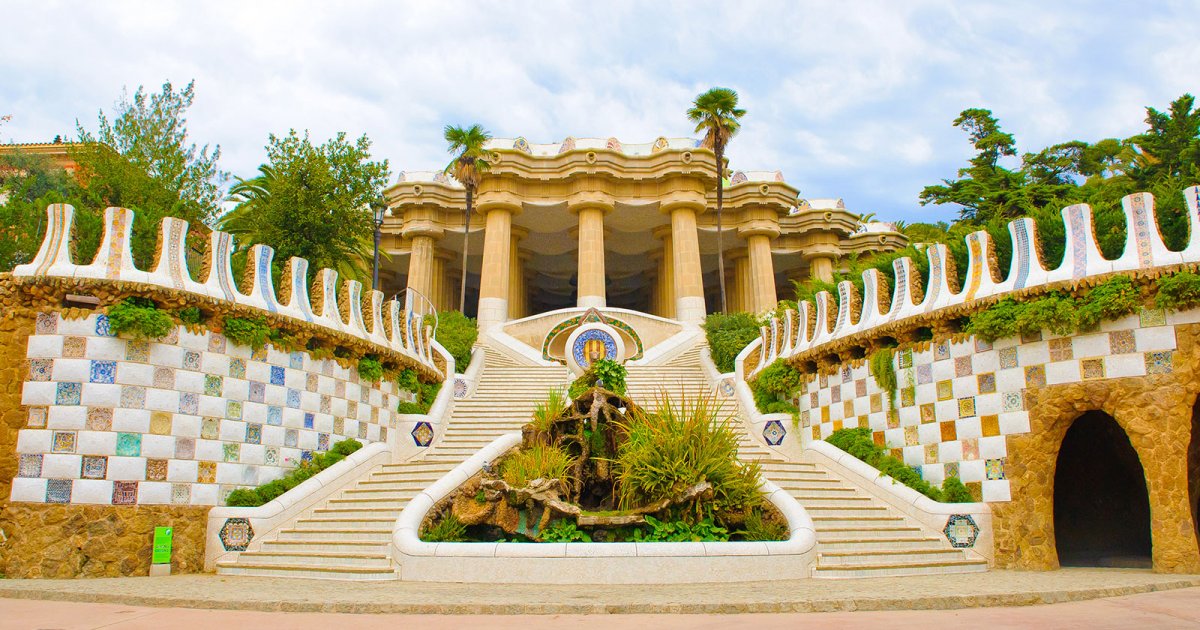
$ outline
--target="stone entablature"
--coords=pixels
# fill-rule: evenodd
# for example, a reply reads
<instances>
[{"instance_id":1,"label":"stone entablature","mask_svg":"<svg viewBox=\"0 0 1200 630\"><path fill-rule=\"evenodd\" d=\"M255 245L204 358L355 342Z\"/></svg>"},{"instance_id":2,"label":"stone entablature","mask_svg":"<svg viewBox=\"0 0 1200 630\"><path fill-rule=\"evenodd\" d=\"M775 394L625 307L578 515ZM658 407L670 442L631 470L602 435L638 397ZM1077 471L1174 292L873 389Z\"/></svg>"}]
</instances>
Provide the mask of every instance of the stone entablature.
<instances>
[{"instance_id":1,"label":"stone entablature","mask_svg":"<svg viewBox=\"0 0 1200 630\"><path fill-rule=\"evenodd\" d=\"M71 254L74 207L58 203L47 208L47 233L33 262L16 267L11 275L23 282L64 279L185 295L198 306L236 305L273 320L278 317L298 327L312 326L322 334L361 346L397 364L411 366L436 379L443 379L446 353L432 340L432 331L422 314L413 311L413 304L402 304L395 299L385 302L381 291L371 291L364 297L361 283L349 279L338 285L337 271L321 269L310 291L307 278L308 260L293 257L289 260L281 283L285 288L283 297L277 297L272 272L273 249L257 244L248 251L246 272L240 284L236 281L231 266L233 236L213 230L208 237L208 250L199 281L192 279L185 253L189 223L172 217L162 220L154 270L148 272L136 268L129 245L133 222L133 211L114 207L106 208L103 239L91 264L75 264Z\"/></svg>"}]
</instances>

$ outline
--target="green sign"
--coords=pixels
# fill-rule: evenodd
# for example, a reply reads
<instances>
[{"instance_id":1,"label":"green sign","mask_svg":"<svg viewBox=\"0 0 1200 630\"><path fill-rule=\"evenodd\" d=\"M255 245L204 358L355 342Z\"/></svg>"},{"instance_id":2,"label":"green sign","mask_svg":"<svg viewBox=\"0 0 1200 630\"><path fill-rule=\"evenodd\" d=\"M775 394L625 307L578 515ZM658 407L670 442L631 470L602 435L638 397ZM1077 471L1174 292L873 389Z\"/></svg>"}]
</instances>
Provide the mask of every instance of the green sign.
<instances>
[{"instance_id":1,"label":"green sign","mask_svg":"<svg viewBox=\"0 0 1200 630\"><path fill-rule=\"evenodd\" d=\"M171 560L172 543L173 535L173 528L169 527L155 527L154 531L152 561L153 564L169 564Z\"/></svg>"}]
</instances>

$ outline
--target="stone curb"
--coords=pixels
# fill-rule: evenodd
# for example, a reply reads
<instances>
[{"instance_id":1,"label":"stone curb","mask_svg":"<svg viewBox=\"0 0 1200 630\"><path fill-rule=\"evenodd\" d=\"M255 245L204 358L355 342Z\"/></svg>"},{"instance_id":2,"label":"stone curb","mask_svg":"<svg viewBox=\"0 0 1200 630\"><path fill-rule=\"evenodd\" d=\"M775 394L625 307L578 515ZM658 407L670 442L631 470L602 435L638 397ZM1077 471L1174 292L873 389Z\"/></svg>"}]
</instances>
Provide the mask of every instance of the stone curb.
<instances>
[{"instance_id":1,"label":"stone curb","mask_svg":"<svg viewBox=\"0 0 1200 630\"><path fill-rule=\"evenodd\" d=\"M117 604L134 606L277 612L300 612L366 614L484 614L488 615L615 614L707 614L837 612L903 610L946 610L970 608L1026 606L1061 603L1148 593L1200 586L1200 577L1127 586L981 594L903 597L860 597L774 601L663 603L623 603L619 604L543 602L519 604L485 603L438 604L434 603L291 602L233 599L219 600L179 597L77 592L7 586L0 582L0 598Z\"/></svg>"}]
</instances>

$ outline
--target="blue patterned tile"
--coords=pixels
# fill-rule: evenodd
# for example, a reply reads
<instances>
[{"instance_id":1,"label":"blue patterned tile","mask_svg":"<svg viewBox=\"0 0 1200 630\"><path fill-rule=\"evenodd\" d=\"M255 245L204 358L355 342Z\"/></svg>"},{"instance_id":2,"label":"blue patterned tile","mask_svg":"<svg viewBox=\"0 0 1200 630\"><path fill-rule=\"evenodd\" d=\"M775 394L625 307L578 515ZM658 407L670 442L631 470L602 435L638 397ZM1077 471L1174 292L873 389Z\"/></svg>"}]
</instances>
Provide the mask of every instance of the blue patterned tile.
<instances>
[{"instance_id":1,"label":"blue patterned tile","mask_svg":"<svg viewBox=\"0 0 1200 630\"><path fill-rule=\"evenodd\" d=\"M286 400L287 406L291 408L300 408L300 394L299 390L293 389L288 389L287 391Z\"/></svg>"},{"instance_id":2,"label":"blue patterned tile","mask_svg":"<svg viewBox=\"0 0 1200 630\"><path fill-rule=\"evenodd\" d=\"M1145 364L1147 374L1165 374L1173 372L1173 357L1174 351L1168 350L1167 351L1149 352L1145 353Z\"/></svg>"},{"instance_id":3,"label":"blue patterned tile","mask_svg":"<svg viewBox=\"0 0 1200 630\"><path fill-rule=\"evenodd\" d=\"M304 428L308 429L312 429L314 426L314 413L305 413L303 418L304 424Z\"/></svg>"},{"instance_id":4,"label":"blue patterned tile","mask_svg":"<svg viewBox=\"0 0 1200 630\"><path fill-rule=\"evenodd\" d=\"M270 371L270 383L274 385L285 385L285 371L283 367L279 366L271 366Z\"/></svg>"},{"instance_id":5,"label":"blue patterned tile","mask_svg":"<svg viewBox=\"0 0 1200 630\"><path fill-rule=\"evenodd\" d=\"M253 423L246 423L246 431L245 442L249 444L260 444L262 437L262 425Z\"/></svg>"},{"instance_id":6,"label":"blue patterned tile","mask_svg":"<svg viewBox=\"0 0 1200 630\"><path fill-rule=\"evenodd\" d=\"M116 333L112 333L110 321L107 315L102 314L97 316L95 324L95 333L97 336L108 337L114 337Z\"/></svg>"},{"instance_id":7,"label":"blue patterned tile","mask_svg":"<svg viewBox=\"0 0 1200 630\"><path fill-rule=\"evenodd\" d=\"M56 405L79 405L81 401L82 384L77 382L59 382L56 387Z\"/></svg>"},{"instance_id":8,"label":"blue patterned tile","mask_svg":"<svg viewBox=\"0 0 1200 630\"><path fill-rule=\"evenodd\" d=\"M198 394L191 392L180 392L179 408L179 412L183 414L198 415L199 398Z\"/></svg>"},{"instance_id":9,"label":"blue patterned tile","mask_svg":"<svg viewBox=\"0 0 1200 630\"><path fill-rule=\"evenodd\" d=\"M141 441L142 435L137 433L118 433L115 452L117 456L128 457L139 457L141 454Z\"/></svg>"},{"instance_id":10,"label":"blue patterned tile","mask_svg":"<svg viewBox=\"0 0 1200 630\"><path fill-rule=\"evenodd\" d=\"M244 359L236 358L231 358L230 361L229 375L231 378L244 379L246 371L246 363Z\"/></svg>"},{"instance_id":11,"label":"blue patterned tile","mask_svg":"<svg viewBox=\"0 0 1200 630\"><path fill-rule=\"evenodd\" d=\"M303 364L304 354L301 352L291 352L289 356L289 367L296 369L303 369Z\"/></svg>"},{"instance_id":12,"label":"blue patterned tile","mask_svg":"<svg viewBox=\"0 0 1200 630\"><path fill-rule=\"evenodd\" d=\"M282 425L282 408L277 406L269 406L267 410L267 424L277 426Z\"/></svg>"},{"instance_id":13,"label":"blue patterned tile","mask_svg":"<svg viewBox=\"0 0 1200 630\"><path fill-rule=\"evenodd\" d=\"M326 433L319 433L318 438L317 451L328 451L330 444L330 434Z\"/></svg>"},{"instance_id":14,"label":"blue patterned tile","mask_svg":"<svg viewBox=\"0 0 1200 630\"><path fill-rule=\"evenodd\" d=\"M48 382L52 380L52 375L54 359L50 358L36 358L28 360L28 381L33 382Z\"/></svg>"},{"instance_id":15,"label":"blue patterned tile","mask_svg":"<svg viewBox=\"0 0 1200 630\"><path fill-rule=\"evenodd\" d=\"M312 462L313 458L313 452L309 450L303 450L301 453L301 462Z\"/></svg>"},{"instance_id":16,"label":"blue patterned tile","mask_svg":"<svg viewBox=\"0 0 1200 630\"><path fill-rule=\"evenodd\" d=\"M72 496L73 480L69 479L51 479L47 482L45 503L70 503Z\"/></svg>"},{"instance_id":17,"label":"blue patterned tile","mask_svg":"<svg viewBox=\"0 0 1200 630\"><path fill-rule=\"evenodd\" d=\"M298 430L294 429L288 429L285 431L284 442L284 447L295 448L298 444Z\"/></svg>"}]
</instances>

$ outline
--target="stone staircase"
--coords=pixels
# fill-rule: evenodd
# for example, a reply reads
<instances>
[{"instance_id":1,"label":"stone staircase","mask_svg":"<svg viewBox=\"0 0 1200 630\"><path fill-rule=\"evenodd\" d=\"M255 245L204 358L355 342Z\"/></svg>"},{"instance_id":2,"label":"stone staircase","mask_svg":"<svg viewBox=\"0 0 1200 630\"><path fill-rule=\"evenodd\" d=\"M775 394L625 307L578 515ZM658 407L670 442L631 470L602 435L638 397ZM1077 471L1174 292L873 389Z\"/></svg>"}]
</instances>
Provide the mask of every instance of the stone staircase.
<instances>
[{"instance_id":1,"label":"stone staircase","mask_svg":"<svg viewBox=\"0 0 1200 630\"><path fill-rule=\"evenodd\" d=\"M743 423L736 422L739 432L739 457L746 461L758 461L766 477L794 496L812 518L818 538L817 560L813 577L835 578L958 573L987 571L986 561L968 557L965 551L951 547L941 534L911 522L901 513L823 466L814 463L785 461L745 432ZM653 405L659 392L665 392L676 400L681 393L691 399L713 393L701 364L700 350L704 346L698 345L663 366L628 366L627 388L631 398L645 408ZM739 414L734 398L716 397L720 417Z\"/></svg>"},{"instance_id":2,"label":"stone staircase","mask_svg":"<svg viewBox=\"0 0 1200 630\"><path fill-rule=\"evenodd\" d=\"M569 381L566 367L524 366L485 346L486 364L473 397L457 401L444 434L420 460L380 466L360 480L302 515L261 542L255 542L234 561L217 563L217 574L298 577L356 580L396 580L396 570L388 550L395 521L407 502L478 450L504 433L517 430L530 419L534 404L543 399L550 387L564 387Z\"/></svg>"}]
</instances>

